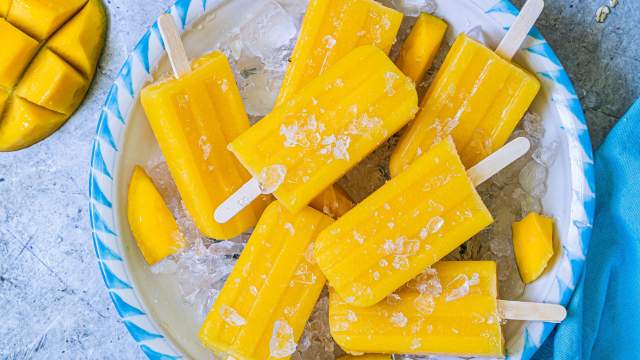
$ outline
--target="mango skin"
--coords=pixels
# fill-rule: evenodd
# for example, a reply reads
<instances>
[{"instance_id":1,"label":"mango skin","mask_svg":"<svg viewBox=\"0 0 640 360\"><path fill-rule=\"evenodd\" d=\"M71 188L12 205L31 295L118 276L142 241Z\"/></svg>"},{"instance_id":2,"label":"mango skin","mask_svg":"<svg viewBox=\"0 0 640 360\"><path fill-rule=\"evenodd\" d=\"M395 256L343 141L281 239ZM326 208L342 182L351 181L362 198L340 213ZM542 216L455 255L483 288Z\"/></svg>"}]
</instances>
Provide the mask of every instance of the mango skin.
<instances>
[{"instance_id":1,"label":"mango skin","mask_svg":"<svg viewBox=\"0 0 640 360\"><path fill-rule=\"evenodd\" d=\"M177 223L151 179L141 167L136 166L133 171L128 190L128 220L134 238L145 260L151 265L178 251L185 246L185 239L179 228Z\"/></svg>"},{"instance_id":2,"label":"mango skin","mask_svg":"<svg viewBox=\"0 0 640 360\"><path fill-rule=\"evenodd\" d=\"M101 0L0 0L0 37L8 50L0 59L0 152L15 151L33 145L55 132L77 109L85 97L95 73L96 67L104 46L107 27L107 16Z\"/></svg>"},{"instance_id":3,"label":"mango skin","mask_svg":"<svg viewBox=\"0 0 640 360\"><path fill-rule=\"evenodd\" d=\"M521 221L512 223L513 240L514 252L521 277L524 283L528 284L539 278L546 268L550 259L554 256L553 239L553 219L536 213L530 213Z\"/></svg>"}]
</instances>

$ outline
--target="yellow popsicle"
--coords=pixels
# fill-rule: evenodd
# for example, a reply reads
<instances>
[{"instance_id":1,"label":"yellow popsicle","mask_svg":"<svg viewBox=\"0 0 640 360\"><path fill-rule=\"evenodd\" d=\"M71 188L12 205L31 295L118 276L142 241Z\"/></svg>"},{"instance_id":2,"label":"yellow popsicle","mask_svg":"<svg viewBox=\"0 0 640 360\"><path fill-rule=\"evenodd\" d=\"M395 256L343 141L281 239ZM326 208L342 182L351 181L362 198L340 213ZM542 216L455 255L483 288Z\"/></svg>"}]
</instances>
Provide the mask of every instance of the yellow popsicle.
<instances>
[{"instance_id":1,"label":"yellow popsicle","mask_svg":"<svg viewBox=\"0 0 640 360\"><path fill-rule=\"evenodd\" d=\"M429 68L431 68L433 61L439 50L447 30L448 26L446 22L439 18L423 12L418 18L407 39L405 40L398 58L396 62L399 68L416 83L421 82Z\"/></svg>"},{"instance_id":2,"label":"yellow popsicle","mask_svg":"<svg viewBox=\"0 0 640 360\"><path fill-rule=\"evenodd\" d=\"M463 33L455 42L421 104L421 110L416 119L405 132L391 157L390 168L392 176L399 174L417 158L450 134L456 143L462 161L466 167L471 167L502 146L506 141L534 99L540 88L539 79L516 65L502 58L492 51Z\"/></svg>"},{"instance_id":3,"label":"yellow popsicle","mask_svg":"<svg viewBox=\"0 0 640 360\"><path fill-rule=\"evenodd\" d=\"M294 216L277 202L273 202L266 209L200 331L199 336L205 346L217 352L222 352L241 360L287 359L295 351L297 342L324 286L326 280L313 260L313 243L319 231L332 222L329 217L307 206Z\"/></svg>"},{"instance_id":4,"label":"yellow popsicle","mask_svg":"<svg viewBox=\"0 0 640 360\"><path fill-rule=\"evenodd\" d=\"M492 261L460 261L458 262L439 262L386 299L368 308L355 307L345 301L332 290L330 294L329 318L332 337L346 352L359 352L394 353L424 355L442 355L504 357L500 315L498 307L496 263Z\"/></svg>"},{"instance_id":5,"label":"yellow popsicle","mask_svg":"<svg viewBox=\"0 0 640 360\"><path fill-rule=\"evenodd\" d=\"M237 138L229 145L230 149L255 178L259 179L266 173L280 173L280 180L276 183L274 195L292 212L297 212L312 201L321 191L329 186L410 120L416 111L417 95L411 80L401 73L382 51L372 46L364 46L356 49L310 83L296 95Z\"/></svg>"},{"instance_id":6,"label":"yellow popsicle","mask_svg":"<svg viewBox=\"0 0 640 360\"><path fill-rule=\"evenodd\" d=\"M169 79L148 86L141 91L141 102L186 207L201 232L207 236L218 239L228 239L236 236L255 225L268 200L263 198L257 200L226 224L215 223L212 215L219 204L251 177L226 148L227 144L250 127L239 92L226 57L220 52L216 51L202 57L192 63L192 71L179 79Z\"/></svg>"},{"instance_id":7,"label":"yellow popsicle","mask_svg":"<svg viewBox=\"0 0 640 360\"><path fill-rule=\"evenodd\" d=\"M295 47L277 99L277 105L280 105L292 97L312 80L323 73L332 65L357 47L367 45L373 45L388 53L395 41L403 16L400 12L384 6L373 0L310 0L301 28L298 40Z\"/></svg>"},{"instance_id":8,"label":"yellow popsicle","mask_svg":"<svg viewBox=\"0 0 640 360\"><path fill-rule=\"evenodd\" d=\"M448 137L414 162L407 170L391 180L326 229L319 235L315 249L316 260L332 287L347 301L357 306L370 306L380 301L493 222L492 217L474 188L456 152L455 145Z\"/></svg>"}]
</instances>

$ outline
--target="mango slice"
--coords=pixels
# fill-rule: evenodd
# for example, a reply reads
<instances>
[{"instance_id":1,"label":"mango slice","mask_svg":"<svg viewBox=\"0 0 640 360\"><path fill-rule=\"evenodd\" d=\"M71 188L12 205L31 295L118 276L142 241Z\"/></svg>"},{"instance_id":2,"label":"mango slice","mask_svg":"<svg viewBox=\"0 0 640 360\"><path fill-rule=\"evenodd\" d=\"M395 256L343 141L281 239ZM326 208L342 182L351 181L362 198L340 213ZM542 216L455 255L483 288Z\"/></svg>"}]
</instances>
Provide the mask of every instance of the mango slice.
<instances>
[{"instance_id":1,"label":"mango slice","mask_svg":"<svg viewBox=\"0 0 640 360\"><path fill-rule=\"evenodd\" d=\"M516 260L522 280L527 284L533 282L543 273L554 253L553 244L553 219L536 213L529 213L522 221L513 223L512 228L514 249Z\"/></svg>"},{"instance_id":2,"label":"mango slice","mask_svg":"<svg viewBox=\"0 0 640 360\"><path fill-rule=\"evenodd\" d=\"M149 264L153 264L166 257L179 251L185 244L184 236L180 231L177 223L151 179L141 167L136 166L131 177L128 193L128 221L135 240L144 258Z\"/></svg>"},{"instance_id":3,"label":"mango slice","mask_svg":"<svg viewBox=\"0 0 640 360\"><path fill-rule=\"evenodd\" d=\"M47 137L61 126L76 110L84 98L94 75L99 58L103 48L106 31L106 14L101 0L0 0L0 91L4 108L0 113L0 151L12 151L27 147Z\"/></svg>"},{"instance_id":4,"label":"mango slice","mask_svg":"<svg viewBox=\"0 0 640 360\"><path fill-rule=\"evenodd\" d=\"M51 51L46 49L41 51L23 77L15 92L19 96L48 109L67 115L71 114L81 102L88 87L88 81L71 66Z\"/></svg>"},{"instance_id":5,"label":"mango slice","mask_svg":"<svg viewBox=\"0 0 640 360\"><path fill-rule=\"evenodd\" d=\"M0 86L8 88L13 86L32 57L35 53L38 47L38 42L30 37L8 22L4 19L0 19L0 38L2 42L2 55L0 55Z\"/></svg>"},{"instance_id":6,"label":"mango slice","mask_svg":"<svg viewBox=\"0 0 640 360\"><path fill-rule=\"evenodd\" d=\"M446 22L441 19L423 12L418 18L409 35L402 46L399 56L396 62L399 68L416 83L420 83L427 71L432 65L434 59L437 54L446 33L448 26Z\"/></svg>"}]
</instances>

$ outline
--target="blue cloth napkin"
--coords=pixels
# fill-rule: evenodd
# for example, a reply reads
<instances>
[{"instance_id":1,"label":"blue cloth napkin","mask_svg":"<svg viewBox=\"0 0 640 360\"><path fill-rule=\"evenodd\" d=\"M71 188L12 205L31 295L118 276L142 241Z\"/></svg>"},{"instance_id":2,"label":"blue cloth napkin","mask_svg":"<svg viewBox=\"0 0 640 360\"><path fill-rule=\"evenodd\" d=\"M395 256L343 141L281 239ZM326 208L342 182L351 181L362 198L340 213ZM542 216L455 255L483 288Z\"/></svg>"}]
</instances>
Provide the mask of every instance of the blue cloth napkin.
<instances>
[{"instance_id":1,"label":"blue cloth napkin","mask_svg":"<svg viewBox=\"0 0 640 360\"><path fill-rule=\"evenodd\" d=\"M584 272L570 303L567 320L558 326L554 336L549 338L533 359L539 360L546 359L640 359L640 100L638 100L615 127L597 153L595 162L596 174L597 202L596 218Z\"/></svg>"}]
</instances>

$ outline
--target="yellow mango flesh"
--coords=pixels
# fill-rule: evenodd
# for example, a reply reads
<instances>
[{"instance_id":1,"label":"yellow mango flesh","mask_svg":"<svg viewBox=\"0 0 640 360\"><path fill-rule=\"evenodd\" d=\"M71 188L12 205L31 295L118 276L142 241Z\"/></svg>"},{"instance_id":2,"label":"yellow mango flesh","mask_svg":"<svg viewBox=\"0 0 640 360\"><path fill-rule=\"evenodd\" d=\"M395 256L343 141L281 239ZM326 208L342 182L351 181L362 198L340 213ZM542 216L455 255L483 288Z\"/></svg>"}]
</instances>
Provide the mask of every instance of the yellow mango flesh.
<instances>
[{"instance_id":1,"label":"yellow mango flesh","mask_svg":"<svg viewBox=\"0 0 640 360\"><path fill-rule=\"evenodd\" d=\"M517 263L522 280L527 284L532 282L538 278L543 273L554 254L553 243L553 219L547 217L536 213L530 213L521 222L514 222L512 226L514 251Z\"/></svg>"},{"instance_id":2,"label":"yellow mango flesh","mask_svg":"<svg viewBox=\"0 0 640 360\"><path fill-rule=\"evenodd\" d=\"M18 104L14 107L8 106L0 116L0 151L14 151L31 145L45 138L61 126L77 108L86 94L103 47L106 30L106 16L101 0L21 0L7 1L0 1L0 38L3 44L0 59L0 90L7 94L7 104Z\"/></svg>"},{"instance_id":3,"label":"yellow mango flesh","mask_svg":"<svg viewBox=\"0 0 640 360\"><path fill-rule=\"evenodd\" d=\"M178 251L185 246L185 239L180 231L177 223L151 179L141 167L136 166L131 177L128 192L128 220L134 238L144 258L149 264L153 264Z\"/></svg>"},{"instance_id":4,"label":"yellow mango flesh","mask_svg":"<svg viewBox=\"0 0 640 360\"><path fill-rule=\"evenodd\" d=\"M498 309L496 264L492 261L457 261L455 262L439 262L388 298L370 307L363 308L354 306L345 301L334 291L330 291L329 319L331 335L341 348L348 352L365 352L425 355L441 355L503 357L503 342Z\"/></svg>"},{"instance_id":5,"label":"yellow mango flesh","mask_svg":"<svg viewBox=\"0 0 640 360\"><path fill-rule=\"evenodd\" d=\"M91 79L95 73L97 60L100 56L105 38L105 21L106 15L105 10L100 1L94 0L90 0L79 13L72 18L67 24L55 33L47 43L47 47L70 63L74 67L87 79Z\"/></svg>"},{"instance_id":6,"label":"yellow mango flesh","mask_svg":"<svg viewBox=\"0 0 640 360\"><path fill-rule=\"evenodd\" d=\"M9 94L5 91L0 88L0 114L2 113L6 104Z\"/></svg>"},{"instance_id":7,"label":"yellow mango flesh","mask_svg":"<svg viewBox=\"0 0 640 360\"><path fill-rule=\"evenodd\" d=\"M25 147L44 138L57 129L66 119L65 115L52 111L30 102L19 97L14 96L8 100L7 108L2 117L0 124L0 151L11 151L20 149Z\"/></svg>"},{"instance_id":8,"label":"yellow mango flesh","mask_svg":"<svg viewBox=\"0 0 640 360\"><path fill-rule=\"evenodd\" d=\"M38 47L38 42L25 34L6 20L0 18L0 39L2 39L2 53L0 57L0 86L10 89L16 82L32 57L35 53Z\"/></svg>"},{"instance_id":9,"label":"yellow mango flesh","mask_svg":"<svg viewBox=\"0 0 640 360\"><path fill-rule=\"evenodd\" d=\"M13 0L7 16L8 20L36 39L43 40L53 34L56 30L85 4L88 0Z\"/></svg>"},{"instance_id":10,"label":"yellow mango flesh","mask_svg":"<svg viewBox=\"0 0 640 360\"><path fill-rule=\"evenodd\" d=\"M279 107L232 142L229 148L252 175L259 178L262 173L274 167L282 170L283 180L274 193L280 202L292 212L297 212L312 201L323 190L330 186L351 168L402 127L413 117L417 103L417 93L410 79L400 72L382 51L372 46L364 46L355 50L339 61L322 75L311 82L295 96Z\"/></svg>"},{"instance_id":11,"label":"yellow mango flesh","mask_svg":"<svg viewBox=\"0 0 640 360\"><path fill-rule=\"evenodd\" d=\"M280 105L292 97L312 80L323 73L336 62L359 46L370 45L377 47L388 53L395 41L403 16L400 12L382 5L373 0L310 0L301 28L300 33L284 78L276 104Z\"/></svg>"},{"instance_id":12,"label":"yellow mango flesh","mask_svg":"<svg viewBox=\"0 0 640 360\"><path fill-rule=\"evenodd\" d=\"M11 0L0 0L0 17L1 17L5 18L7 15L11 4Z\"/></svg>"},{"instance_id":13,"label":"yellow mango flesh","mask_svg":"<svg viewBox=\"0 0 640 360\"><path fill-rule=\"evenodd\" d=\"M269 200L260 197L227 223L219 224L213 218L214 211L222 202L242 186L251 176L227 149L227 144L248 129L250 125L228 61L222 52L213 52L193 62L193 71L178 79L170 79L147 86L141 91L141 102L156 138L165 157L173 178L188 211L203 234L214 239L231 239L255 225Z\"/></svg>"},{"instance_id":14,"label":"yellow mango flesh","mask_svg":"<svg viewBox=\"0 0 640 360\"><path fill-rule=\"evenodd\" d=\"M315 209L322 212L335 219L339 218L354 207L355 205L353 201L347 193L339 185L335 184L328 188L315 198L311 202L309 205Z\"/></svg>"},{"instance_id":15,"label":"yellow mango flesh","mask_svg":"<svg viewBox=\"0 0 640 360\"><path fill-rule=\"evenodd\" d=\"M489 49L462 33L453 45L421 104L420 112L401 138L391 157L390 168L392 176L399 174L420 155L448 136L453 137L463 162L468 169L505 144L510 135L533 101L540 88L540 82L536 77L517 66L503 59Z\"/></svg>"},{"instance_id":16,"label":"yellow mango flesh","mask_svg":"<svg viewBox=\"0 0 640 360\"><path fill-rule=\"evenodd\" d=\"M88 82L85 78L66 62L49 50L45 49L40 52L24 75L22 80L16 89L15 94L36 104L62 114L69 115L76 109L82 100L87 90Z\"/></svg>"},{"instance_id":17,"label":"yellow mango flesh","mask_svg":"<svg viewBox=\"0 0 640 360\"><path fill-rule=\"evenodd\" d=\"M330 284L342 298L357 306L370 306L380 301L493 222L492 217L473 186L457 154L452 139L446 139L419 158L404 172L391 180L326 229L319 235L315 249L315 258Z\"/></svg>"},{"instance_id":18,"label":"yellow mango flesh","mask_svg":"<svg viewBox=\"0 0 640 360\"><path fill-rule=\"evenodd\" d=\"M399 68L416 83L419 83L424 77L428 69L431 68L433 61L439 50L447 30L448 26L446 22L430 14L423 13L418 18L408 37L403 44L398 58L396 62Z\"/></svg>"},{"instance_id":19,"label":"yellow mango flesh","mask_svg":"<svg viewBox=\"0 0 640 360\"><path fill-rule=\"evenodd\" d=\"M325 215L306 206L296 215L290 213L276 201L265 210L239 259L209 313L199 333L199 337L206 347L218 353L222 352L241 360L288 359L293 347L293 351L325 283L325 279L313 260L313 243L318 233L333 221Z\"/></svg>"}]
</instances>

